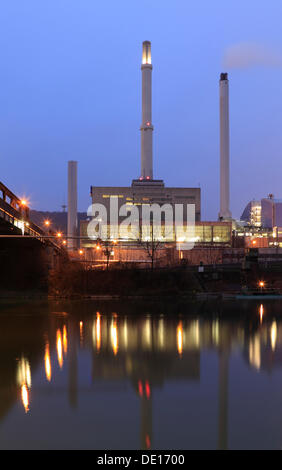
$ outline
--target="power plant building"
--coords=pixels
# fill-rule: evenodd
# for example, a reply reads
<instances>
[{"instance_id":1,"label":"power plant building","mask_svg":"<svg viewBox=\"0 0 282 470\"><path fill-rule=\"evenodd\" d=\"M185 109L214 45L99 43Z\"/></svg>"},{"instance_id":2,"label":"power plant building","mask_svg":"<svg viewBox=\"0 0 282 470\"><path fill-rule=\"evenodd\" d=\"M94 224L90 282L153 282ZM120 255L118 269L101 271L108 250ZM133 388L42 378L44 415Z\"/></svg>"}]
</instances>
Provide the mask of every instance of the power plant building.
<instances>
[{"instance_id":1,"label":"power plant building","mask_svg":"<svg viewBox=\"0 0 282 470\"><path fill-rule=\"evenodd\" d=\"M225 247L231 247L232 241L232 226L231 213L229 207L229 102L227 74L222 74L220 82L220 100L221 182L219 221L209 222L201 222L201 189L197 187L167 187L162 179L154 179L153 152L153 135L154 127L152 123L152 72L151 45L150 41L144 41L143 46L141 71L142 75L142 116L140 129L141 135L141 169L139 178L133 179L130 186L91 186L90 193L93 205L99 204L106 209L107 217L107 224L103 227L104 233L96 232L95 236L89 235L88 228L92 217L96 217L92 210L88 215L89 219L80 223L81 247L90 249L97 239L107 240L105 247L112 246L112 242L120 242L116 246L111 248L112 260L144 262L144 244L140 246L140 242L146 242L149 238L143 238L140 224L139 238L134 241L121 227L122 223L126 216L120 216L120 210L122 206L137 206L139 217L145 206L151 206L157 204L163 212L161 214L161 224L163 224L164 206L169 204L173 209L173 215L171 237L159 237L154 240L165 242L158 253L162 259L166 250L176 250L176 256L181 260L190 256L193 257L188 262L198 262L205 259L200 247L210 247L216 250ZM183 206L183 222L191 221L187 206L193 207L195 218L194 234L188 239L195 243L196 250L181 251L181 239L176 236L175 227L176 205ZM115 204L117 214L115 222L119 225L118 240L110 234L113 225L108 216L113 199ZM91 255L96 259L103 260L103 250L96 246L100 251L92 250ZM154 229L152 224L149 228L152 234ZM218 256L214 250L214 257ZM139 224L143 223L140 217ZM104 253L109 249L105 248ZM176 247L175 242L179 242Z\"/></svg>"},{"instance_id":2,"label":"power plant building","mask_svg":"<svg viewBox=\"0 0 282 470\"><path fill-rule=\"evenodd\" d=\"M194 188L166 187L163 180L154 179L153 174L153 135L152 112L152 75L151 44L149 41L144 41L143 46L141 72L142 70L142 120L140 129L141 135L141 170L139 178L133 180L131 186L127 187L109 187L91 186L91 191L92 204L103 204L109 211L109 202L111 197L117 198L118 202L118 208L125 204L139 206L151 204L158 204L162 206L165 204L182 204L184 209L183 220L187 219L186 209L188 204L195 204L195 220L200 222L201 216L201 192L200 188Z\"/></svg>"}]
</instances>

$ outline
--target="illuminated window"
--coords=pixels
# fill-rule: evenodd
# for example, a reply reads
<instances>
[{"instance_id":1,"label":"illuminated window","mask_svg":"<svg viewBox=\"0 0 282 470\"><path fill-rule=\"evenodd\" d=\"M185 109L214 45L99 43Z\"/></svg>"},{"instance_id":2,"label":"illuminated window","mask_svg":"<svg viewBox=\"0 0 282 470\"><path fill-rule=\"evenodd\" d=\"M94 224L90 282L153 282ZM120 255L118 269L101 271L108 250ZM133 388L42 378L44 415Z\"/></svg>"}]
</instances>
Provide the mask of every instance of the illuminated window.
<instances>
[{"instance_id":1,"label":"illuminated window","mask_svg":"<svg viewBox=\"0 0 282 470\"><path fill-rule=\"evenodd\" d=\"M220 243L227 243L231 241L230 227L228 226L213 226L213 242Z\"/></svg>"}]
</instances>

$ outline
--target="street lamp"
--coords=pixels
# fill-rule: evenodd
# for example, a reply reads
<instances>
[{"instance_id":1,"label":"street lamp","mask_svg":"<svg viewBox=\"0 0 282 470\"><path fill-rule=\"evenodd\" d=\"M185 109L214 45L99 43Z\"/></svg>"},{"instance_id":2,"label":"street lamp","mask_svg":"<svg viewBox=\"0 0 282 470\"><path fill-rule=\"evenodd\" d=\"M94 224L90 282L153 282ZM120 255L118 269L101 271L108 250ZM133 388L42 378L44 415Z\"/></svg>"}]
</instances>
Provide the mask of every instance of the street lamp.
<instances>
[{"instance_id":1,"label":"street lamp","mask_svg":"<svg viewBox=\"0 0 282 470\"><path fill-rule=\"evenodd\" d=\"M263 281L259 281L259 286L261 290L262 291L265 286L265 282Z\"/></svg>"}]
</instances>

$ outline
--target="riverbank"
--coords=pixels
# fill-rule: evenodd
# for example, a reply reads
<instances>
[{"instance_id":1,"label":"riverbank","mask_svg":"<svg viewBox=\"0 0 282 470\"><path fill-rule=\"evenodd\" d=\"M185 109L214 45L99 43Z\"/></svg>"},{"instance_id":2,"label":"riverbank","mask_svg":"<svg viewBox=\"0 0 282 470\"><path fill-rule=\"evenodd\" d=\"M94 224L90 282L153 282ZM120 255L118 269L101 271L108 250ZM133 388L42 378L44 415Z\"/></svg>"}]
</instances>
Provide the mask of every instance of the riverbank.
<instances>
[{"instance_id":1,"label":"riverbank","mask_svg":"<svg viewBox=\"0 0 282 470\"><path fill-rule=\"evenodd\" d=\"M29 288L25 288L20 284L11 282L11 286L1 286L0 298L35 299L62 299L119 300L129 299L138 300L149 300L186 298L190 299L207 300L212 299L233 300L242 295L242 299L246 298L246 292L242 291L242 284L252 292L258 289L258 282L262 280L268 292L282 293L282 277L280 272L270 272L264 269L254 269L246 272L241 270L236 266L209 266L200 272L192 266L182 266L166 268L148 269L132 269L86 270L81 263L74 263L66 260L54 270L50 271L48 277L39 287L34 283L30 283ZM260 298L265 299L265 292L256 292L256 299L260 293ZM279 298L275 294L272 298Z\"/></svg>"},{"instance_id":2,"label":"riverbank","mask_svg":"<svg viewBox=\"0 0 282 470\"><path fill-rule=\"evenodd\" d=\"M127 297L140 298L170 296L194 296L196 292L201 291L201 287L196 277L193 273L182 267L170 269L158 269L154 270L136 269L102 270L86 270L81 268L81 265L73 265L63 266L58 270L51 272L49 278L49 295L54 298L60 297L71 298L81 297L86 298L129 298Z\"/></svg>"},{"instance_id":3,"label":"riverbank","mask_svg":"<svg viewBox=\"0 0 282 470\"><path fill-rule=\"evenodd\" d=\"M213 292L207 292L185 291L174 293L170 293L166 291L159 292L157 295L152 293L134 294L74 294L62 295L64 294L51 295L46 292L31 291L27 292L17 291L0 291L0 303L8 301L54 301L96 301L109 303L114 301L119 302L156 302L201 301L223 301L246 300L258 300L262 301L269 300L282 300L282 295L269 295L265 294L249 295L245 295L241 294L241 291L233 292L221 292L217 291Z\"/></svg>"}]
</instances>

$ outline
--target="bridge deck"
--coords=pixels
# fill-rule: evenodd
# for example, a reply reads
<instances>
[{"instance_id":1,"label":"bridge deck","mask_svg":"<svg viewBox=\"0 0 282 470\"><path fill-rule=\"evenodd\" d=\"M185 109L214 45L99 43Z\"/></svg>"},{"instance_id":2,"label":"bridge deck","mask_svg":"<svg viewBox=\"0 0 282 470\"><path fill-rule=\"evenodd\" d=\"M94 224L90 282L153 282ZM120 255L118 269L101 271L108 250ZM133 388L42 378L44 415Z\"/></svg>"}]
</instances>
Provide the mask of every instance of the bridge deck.
<instances>
[{"instance_id":1,"label":"bridge deck","mask_svg":"<svg viewBox=\"0 0 282 470\"><path fill-rule=\"evenodd\" d=\"M31 221L29 217L29 207L21 205L21 200L2 183L0 181L0 234L12 235L19 236L19 235L32 237L37 239L43 243L49 242L56 247L62 248L50 237L38 226Z\"/></svg>"}]
</instances>

